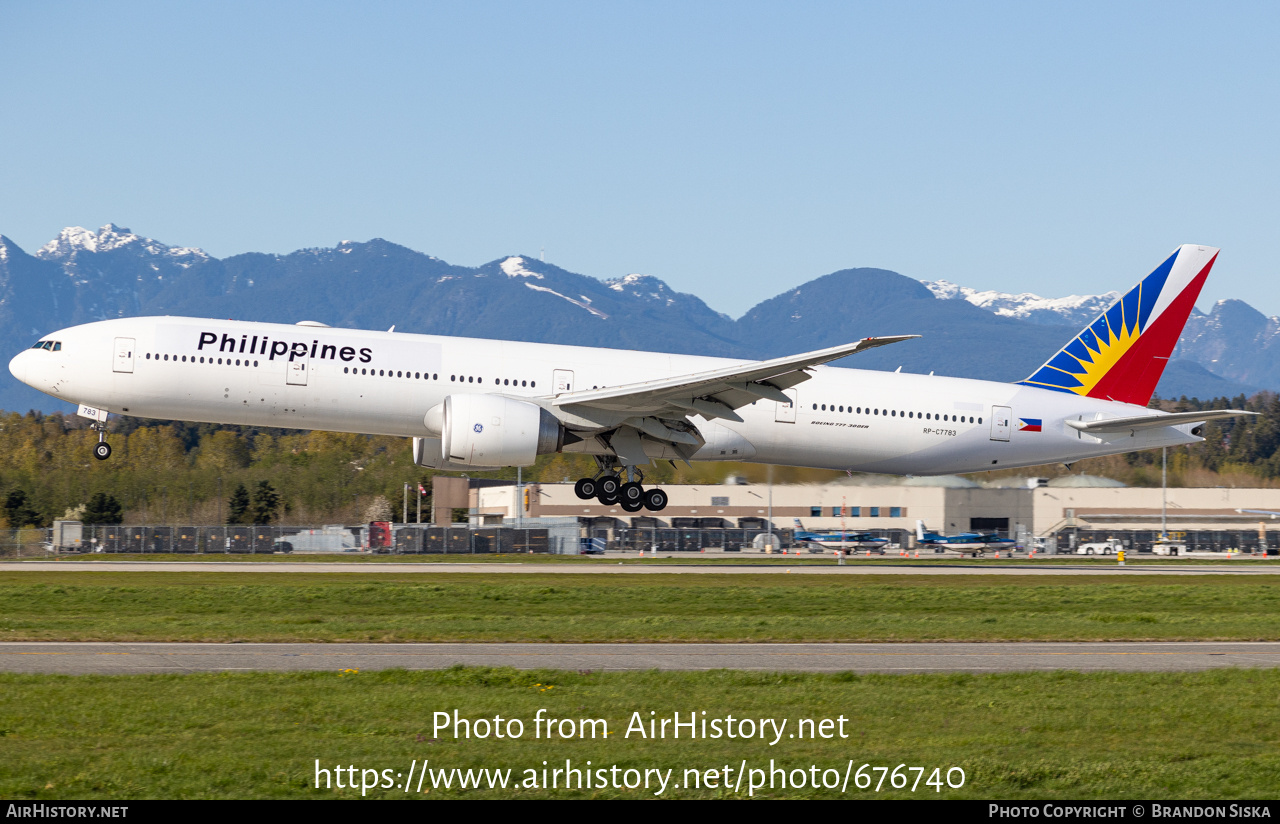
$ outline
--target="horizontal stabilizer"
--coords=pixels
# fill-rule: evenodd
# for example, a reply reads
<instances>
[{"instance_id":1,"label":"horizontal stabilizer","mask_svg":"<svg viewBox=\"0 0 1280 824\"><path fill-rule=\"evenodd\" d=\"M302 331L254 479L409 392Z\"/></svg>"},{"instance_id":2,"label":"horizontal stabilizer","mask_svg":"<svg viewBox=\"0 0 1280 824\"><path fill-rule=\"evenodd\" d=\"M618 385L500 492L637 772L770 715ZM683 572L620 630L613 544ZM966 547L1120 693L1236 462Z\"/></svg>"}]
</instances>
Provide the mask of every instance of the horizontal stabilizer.
<instances>
[{"instance_id":1,"label":"horizontal stabilizer","mask_svg":"<svg viewBox=\"0 0 1280 824\"><path fill-rule=\"evenodd\" d=\"M1208 411L1146 415L1090 421L1066 420L1066 425L1077 430L1088 433L1106 433L1148 429L1243 416L1252 416L1260 413L1238 410L1210 410Z\"/></svg>"}]
</instances>

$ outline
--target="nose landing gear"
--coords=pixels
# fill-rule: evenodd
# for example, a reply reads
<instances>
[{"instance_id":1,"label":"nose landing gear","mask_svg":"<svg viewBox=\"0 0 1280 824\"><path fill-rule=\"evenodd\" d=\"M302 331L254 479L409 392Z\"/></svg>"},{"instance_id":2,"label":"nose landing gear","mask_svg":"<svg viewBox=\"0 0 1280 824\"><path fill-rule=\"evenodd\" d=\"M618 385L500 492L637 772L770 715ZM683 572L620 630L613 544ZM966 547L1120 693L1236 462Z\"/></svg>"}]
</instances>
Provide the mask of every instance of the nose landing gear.
<instances>
[{"instance_id":1,"label":"nose landing gear","mask_svg":"<svg viewBox=\"0 0 1280 824\"><path fill-rule=\"evenodd\" d=\"M99 460L105 460L110 457L112 450L110 446L105 440L105 426L102 424L95 424L94 427L98 432L99 440L94 446L92 451L95 458Z\"/></svg>"}]
</instances>

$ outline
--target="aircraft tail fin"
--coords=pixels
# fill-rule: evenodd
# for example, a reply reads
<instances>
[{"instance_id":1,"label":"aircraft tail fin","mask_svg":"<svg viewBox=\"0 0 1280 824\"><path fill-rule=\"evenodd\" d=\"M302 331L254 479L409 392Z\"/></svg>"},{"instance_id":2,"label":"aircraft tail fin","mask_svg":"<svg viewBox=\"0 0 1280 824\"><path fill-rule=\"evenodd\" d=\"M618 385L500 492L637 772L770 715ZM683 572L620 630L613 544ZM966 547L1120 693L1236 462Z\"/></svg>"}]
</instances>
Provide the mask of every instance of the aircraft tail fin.
<instances>
[{"instance_id":1,"label":"aircraft tail fin","mask_svg":"<svg viewBox=\"0 0 1280 824\"><path fill-rule=\"evenodd\" d=\"M921 541L925 541L924 526L922 520L917 520L916 525L917 540Z\"/></svg>"},{"instance_id":2,"label":"aircraft tail fin","mask_svg":"<svg viewBox=\"0 0 1280 824\"><path fill-rule=\"evenodd\" d=\"M1188 244L1179 247L1158 267L1110 307L1021 384L1145 406L1149 402L1218 253L1218 248Z\"/></svg>"},{"instance_id":3,"label":"aircraft tail fin","mask_svg":"<svg viewBox=\"0 0 1280 824\"><path fill-rule=\"evenodd\" d=\"M804 528L799 518L793 518L793 523L796 530L804 531Z\"/></svg>"}]
</instances>

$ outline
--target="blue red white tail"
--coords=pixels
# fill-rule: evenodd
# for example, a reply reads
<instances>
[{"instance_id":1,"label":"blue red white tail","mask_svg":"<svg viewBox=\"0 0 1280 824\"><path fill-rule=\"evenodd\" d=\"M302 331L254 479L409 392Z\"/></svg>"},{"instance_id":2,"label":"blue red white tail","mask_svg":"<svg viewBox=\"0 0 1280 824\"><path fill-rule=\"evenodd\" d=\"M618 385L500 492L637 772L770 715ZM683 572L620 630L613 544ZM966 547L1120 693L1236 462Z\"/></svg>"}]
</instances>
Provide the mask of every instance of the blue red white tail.
<instances>
[{"instance_id":1,"label":"blue red white tail","mask_svg":"<svg viewBox=\"0 0 1280 824\"><path fill-rule=\"evenodd\" d=\"M1142 281L1110 307L1021 384L1140 405L1148 404L1218 253L1218 248L1184 244Z\"/></svg>"}]
</instances>

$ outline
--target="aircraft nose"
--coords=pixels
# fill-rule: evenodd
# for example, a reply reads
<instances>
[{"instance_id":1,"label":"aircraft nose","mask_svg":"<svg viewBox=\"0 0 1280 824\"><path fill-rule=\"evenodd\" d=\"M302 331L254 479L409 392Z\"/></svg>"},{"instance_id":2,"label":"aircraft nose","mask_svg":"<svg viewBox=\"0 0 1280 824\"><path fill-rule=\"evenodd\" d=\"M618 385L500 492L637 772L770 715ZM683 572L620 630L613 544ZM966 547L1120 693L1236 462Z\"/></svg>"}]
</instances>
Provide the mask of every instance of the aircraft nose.
<instances>
[{"instance_id":1,"label":"aircraft nose","mask_svg":"<svg viewBox=\"0 0 1280 824\"><path fill-rule=\"evenodd\" d=\"M29 384L28 376L30 363L29 351L24 350L10 360L9 370L19 381Z\"/></svg>"}]
</instances>

